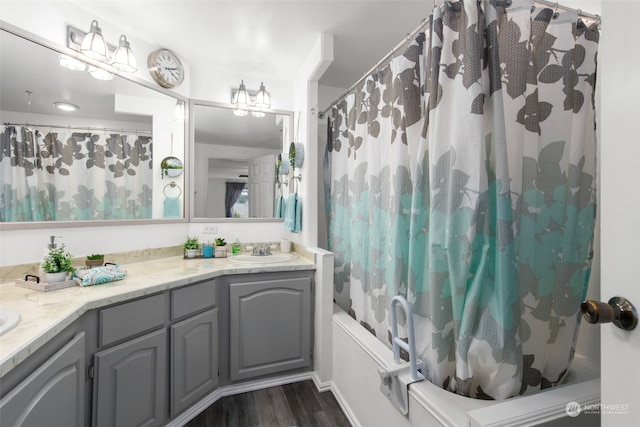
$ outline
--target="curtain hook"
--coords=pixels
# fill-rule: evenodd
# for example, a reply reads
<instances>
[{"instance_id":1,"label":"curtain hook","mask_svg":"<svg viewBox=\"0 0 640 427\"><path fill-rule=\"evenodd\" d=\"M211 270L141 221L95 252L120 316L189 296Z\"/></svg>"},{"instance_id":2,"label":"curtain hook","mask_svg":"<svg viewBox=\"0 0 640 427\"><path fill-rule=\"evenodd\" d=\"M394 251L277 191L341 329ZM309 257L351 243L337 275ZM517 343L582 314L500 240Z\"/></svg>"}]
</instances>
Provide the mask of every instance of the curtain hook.
<instances>
[{"instance_id":1,"label":"curtain hook","mask_svg":"<svg viewBox=\"0 0 640 427\"><path fill-rule=\"evenodd\" d=\"M554 12L552 17L553 19L557 19L559 16L558 8L559 6L558 2L556 2Z\"/></svg>"}]
</instances>

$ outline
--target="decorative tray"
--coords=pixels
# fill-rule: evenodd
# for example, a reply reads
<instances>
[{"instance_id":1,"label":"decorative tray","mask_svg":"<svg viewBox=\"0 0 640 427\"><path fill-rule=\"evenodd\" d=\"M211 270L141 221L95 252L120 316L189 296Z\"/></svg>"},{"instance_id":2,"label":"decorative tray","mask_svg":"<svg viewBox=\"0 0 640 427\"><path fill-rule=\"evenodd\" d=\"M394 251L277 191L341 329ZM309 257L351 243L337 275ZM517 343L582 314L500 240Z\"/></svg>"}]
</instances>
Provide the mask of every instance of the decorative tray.
<instances>
[{"instance_id":1,"label":"decorative tray","mask_svg":"<svg viewBox=\"0 0 640 427\"><path fill-rule=\"evenodd\" d=\"M44 282L39 280L38 276L31 275L27 275L24 279L15 279L16 286L38 291L44 292L52 291L79 285L75 281L70 279L63 281L54 283L50 283ZM29 280L30 277L33 280Z\"/></svg>"}]
</instances>

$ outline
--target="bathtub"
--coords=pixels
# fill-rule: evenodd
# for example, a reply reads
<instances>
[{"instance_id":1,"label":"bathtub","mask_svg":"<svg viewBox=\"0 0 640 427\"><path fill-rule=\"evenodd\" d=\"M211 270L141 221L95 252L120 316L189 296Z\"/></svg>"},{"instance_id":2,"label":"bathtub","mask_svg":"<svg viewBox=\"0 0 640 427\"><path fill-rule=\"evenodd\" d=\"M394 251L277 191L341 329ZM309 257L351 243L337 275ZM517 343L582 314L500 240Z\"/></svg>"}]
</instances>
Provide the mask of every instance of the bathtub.
<instances>
[{"instance_id":1,"label":"bathtub","mask_svg":"<svg viewBox=\"0 0 640 427\"><path fill-rule=\"evenodd\" d=\"M392 351L368 332L338 306L334 304L332 320L332 391L354 426L368 427L467 426L471 427L524 426L600 426L600 417L596 414L581 413L576 417L569 417L566 411L567 403L576 402L582 406L600 403L600 372L599 365L584 357L576 356L562 385L533 394L501 401L489 401L467 398L444 390L426 381L410 384L409 389L409 413L404 417L380 391L379 368L389 366L393 361Z\"/></svg>"}]
</instances>

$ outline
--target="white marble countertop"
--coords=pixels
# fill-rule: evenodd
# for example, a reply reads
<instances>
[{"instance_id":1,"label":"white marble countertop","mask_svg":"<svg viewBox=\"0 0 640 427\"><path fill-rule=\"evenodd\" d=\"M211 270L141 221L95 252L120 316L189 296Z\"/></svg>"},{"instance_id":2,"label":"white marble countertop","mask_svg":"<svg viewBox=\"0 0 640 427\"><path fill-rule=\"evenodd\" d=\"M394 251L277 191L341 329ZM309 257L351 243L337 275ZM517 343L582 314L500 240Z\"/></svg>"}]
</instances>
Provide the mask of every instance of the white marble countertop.
<instances>
[{"instance_id":1,"label":"white marble countertop","mask_svg":"<svg viewBox=\"0 0 640 427\"><path fill-rule=\"evenodd\" d=\"M0 377L3 376L87 311L135 298L225 275L267 272L306 270L315 270L315 263L299 255L296 259L285 262L269 264L241 264L229 262L227 258L195 259L185 259L181 256L121 265L127 272L127 277L123 280L95 286L85 287L76 286L49 292L40 292L19 287L12 283L0 284L0 307L18 312L21 317L20 323L14 328L0 337Z\"/></svg>"}]
</instances>

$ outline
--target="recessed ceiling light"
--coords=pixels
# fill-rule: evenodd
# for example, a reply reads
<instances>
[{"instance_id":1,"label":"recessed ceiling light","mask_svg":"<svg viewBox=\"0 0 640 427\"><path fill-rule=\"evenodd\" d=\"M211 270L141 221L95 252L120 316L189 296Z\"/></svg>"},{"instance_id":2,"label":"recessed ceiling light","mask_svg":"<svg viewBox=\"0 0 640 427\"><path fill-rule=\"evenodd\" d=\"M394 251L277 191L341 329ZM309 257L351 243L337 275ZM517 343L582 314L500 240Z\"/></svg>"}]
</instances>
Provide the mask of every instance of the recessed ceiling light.
<instances>
[{"instance_id":1,"label":"recessed ceiling light","mask_svg":"<svg viewBox=\"0 0 640 427\"><path fill-rule=\"evenodd\" d=\"M53 104L55 107L65 111L74 111L79 110L79 106L70 103L64 102L54 102Z\"/></svg>"}]
</instances>

